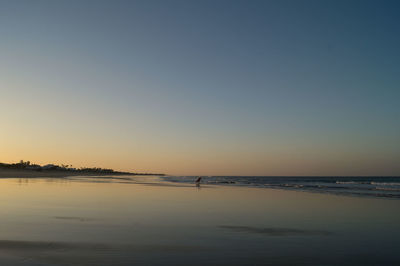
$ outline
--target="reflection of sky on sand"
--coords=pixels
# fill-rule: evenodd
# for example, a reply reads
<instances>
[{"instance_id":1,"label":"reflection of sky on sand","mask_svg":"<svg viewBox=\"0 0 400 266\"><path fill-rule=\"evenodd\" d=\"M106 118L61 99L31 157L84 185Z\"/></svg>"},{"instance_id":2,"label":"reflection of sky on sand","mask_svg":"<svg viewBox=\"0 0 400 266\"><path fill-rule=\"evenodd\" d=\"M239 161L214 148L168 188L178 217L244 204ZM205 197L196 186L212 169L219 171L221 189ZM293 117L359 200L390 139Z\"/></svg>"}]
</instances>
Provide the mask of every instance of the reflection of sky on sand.
<instances>
[{"instance_id":1,"label":"reflection of sky on sand","mask_svg":"<svg viewBox=\"0 0 400 266\"><path fill-rule=\"evenodd\" d=\"M215 264L250 264L291 265L295 262L300 265L308 265L312 262L323 264L348 261L349 265L387 264L400 261L400 256L396 250L400 245L399 213L400 201L396 200L346 197L299 192L251 188L202 186L200 190L193 184L169 186L158 183L155 177L141 177L137 179L116 179L112 182L99 177L90 182L90 178L78 179L0 179L0 262L10 257L22 265L129 265L137 263L164 265L166 261L176 265L185 265L188 260L194 265Z\"/></svg>"}]
</instances>

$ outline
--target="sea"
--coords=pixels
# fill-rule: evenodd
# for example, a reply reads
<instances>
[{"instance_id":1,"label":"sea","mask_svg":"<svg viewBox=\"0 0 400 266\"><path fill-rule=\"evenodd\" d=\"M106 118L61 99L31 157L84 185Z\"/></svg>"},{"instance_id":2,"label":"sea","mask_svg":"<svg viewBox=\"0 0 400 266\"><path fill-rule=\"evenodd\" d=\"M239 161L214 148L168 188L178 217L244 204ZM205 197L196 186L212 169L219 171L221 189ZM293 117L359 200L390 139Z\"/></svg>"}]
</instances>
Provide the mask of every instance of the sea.
<instances>
[{"instance_id":1,"label":"sea","mask_svg":"<svg viewBox=\"0 0 400 266\"><path fill-rule=\"evenodd\" d=\"M254 187L305 191L309 192L328 193L342 195L357 196L376 197L395 198L400 199L400 176L356 176L339 176L301 176L303 177L286 176L203 176L200 184L209 185L220 185ZM166 176L161 178L166 181L180 183L194 183L199 176Z\"/></svg>"}]
</instances>

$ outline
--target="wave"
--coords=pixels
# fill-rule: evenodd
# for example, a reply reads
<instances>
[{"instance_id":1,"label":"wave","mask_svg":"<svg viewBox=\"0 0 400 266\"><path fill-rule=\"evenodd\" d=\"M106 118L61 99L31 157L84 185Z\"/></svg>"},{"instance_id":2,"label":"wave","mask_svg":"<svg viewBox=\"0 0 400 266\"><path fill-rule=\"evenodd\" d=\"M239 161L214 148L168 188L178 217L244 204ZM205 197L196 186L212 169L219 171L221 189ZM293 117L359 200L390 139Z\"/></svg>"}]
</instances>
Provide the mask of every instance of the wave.
<instances>
[{"instance_id":1,"label":"wave","mask_svg":"<svg viewBox=\"0 0 400 266\"><path fill-rule=\"evenodd\" d=\"M365 181L361 182L351 181L337 181L334 183L338 184L349 185L367 185L384 186L400 186L400 182L383 182Z\"/></svg>"},{"instance_id":2,"label":"wave","mask_svg":"<svg viewBox=\"0 0 400 266\"><path fill-rule=\"evenodd\" d=\"M371 182L367 182L363 181L365 182L361 181L363 182L349 181L336 181L336 184L371 184Z\"/></svg>"},{"instance_id":3,"label":"wave","mask_svg":"<svg viewBox=\"0 0 400 266\"><path fill-rule=\"evenodd\" d=\"M389 186L400 186L400 182L387 183L385 182L371 182L372 185L376 185Z\"/></svg>"},{"instance_id":4,"label":"wave","mask_svg":"<svg viewBox=\"0 0 400 266\"><path fill-rule=\"evenodd\" d=\"M377 190L390 191L396 191L400 192L400 189L398 188L383 187L378 187L374 188Z\"/></svg>"},{"instance_id":5,"label":"wave","mask_svg":"<svg viewBox=\"0 0 400 266\"><path fill-rule=\"evenodd\" d=\"M338 194L342 195L365 196L381 197L400 198L400 177L271 177L249 176L208 176L203 178L201 184L205 185L240 186L278 189L297 190L313 192ZM198 178L194 176L166 176L162 178L167 182L188 183L193 183Z\"/></svg>"}]
</instances>

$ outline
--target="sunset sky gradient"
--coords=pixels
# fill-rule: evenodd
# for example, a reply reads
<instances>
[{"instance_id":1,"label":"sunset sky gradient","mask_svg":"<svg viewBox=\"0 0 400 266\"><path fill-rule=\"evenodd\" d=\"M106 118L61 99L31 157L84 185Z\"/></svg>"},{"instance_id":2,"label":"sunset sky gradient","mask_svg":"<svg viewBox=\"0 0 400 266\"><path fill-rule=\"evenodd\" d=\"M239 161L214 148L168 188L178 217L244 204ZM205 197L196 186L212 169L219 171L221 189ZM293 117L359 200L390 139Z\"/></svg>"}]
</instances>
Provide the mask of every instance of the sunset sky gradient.
<instances>
[{"instance_id":1,"label":"sunset sky gradient","mask_svg":"<svg viewBox=\"0 0 400 266\"><path fill-rule=\"evenodd\" d=\"M131 171L158 172L183 175L400 175L400 2L396 1L0 1L0 162L14 162L23 159L38 163L63 163L77 166L93 166Z\"/></svg>"}]
</instances>

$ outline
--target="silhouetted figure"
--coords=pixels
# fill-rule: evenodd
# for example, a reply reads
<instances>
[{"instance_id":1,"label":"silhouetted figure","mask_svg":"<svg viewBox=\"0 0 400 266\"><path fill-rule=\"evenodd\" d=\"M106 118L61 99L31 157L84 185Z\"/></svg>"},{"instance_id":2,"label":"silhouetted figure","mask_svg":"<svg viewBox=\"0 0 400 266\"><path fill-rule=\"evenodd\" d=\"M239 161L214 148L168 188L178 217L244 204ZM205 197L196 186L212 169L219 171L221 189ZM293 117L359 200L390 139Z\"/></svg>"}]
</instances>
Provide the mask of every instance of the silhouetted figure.
<instances>
[{"instance_id":1,"label":"silhouetted figure","mask_svg":"<svg viewBox=\"0 0 400 266\"><path fill-rule=\"evenodd\" d=\"M195 182L196 186L200 186L200 184L202 177L198 177L196 181Z\"/></svg>"}]
</instances>

